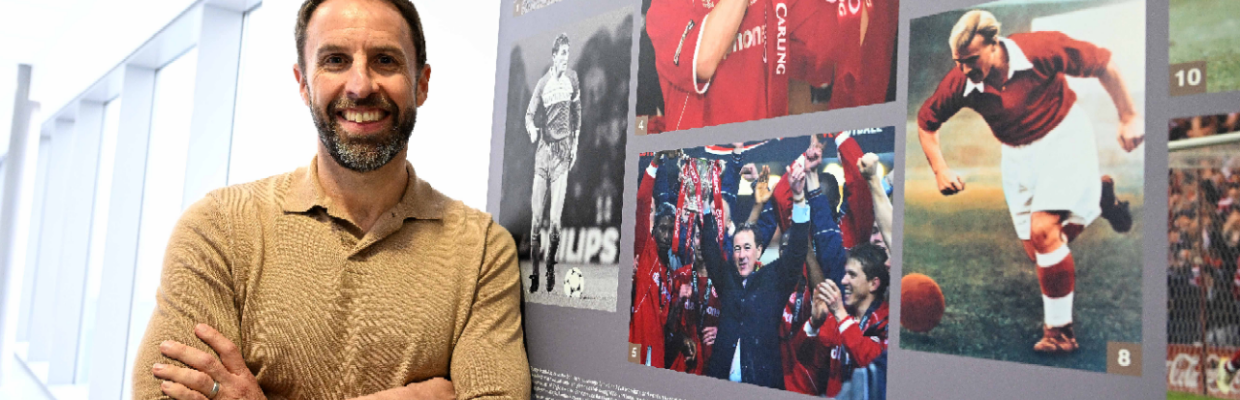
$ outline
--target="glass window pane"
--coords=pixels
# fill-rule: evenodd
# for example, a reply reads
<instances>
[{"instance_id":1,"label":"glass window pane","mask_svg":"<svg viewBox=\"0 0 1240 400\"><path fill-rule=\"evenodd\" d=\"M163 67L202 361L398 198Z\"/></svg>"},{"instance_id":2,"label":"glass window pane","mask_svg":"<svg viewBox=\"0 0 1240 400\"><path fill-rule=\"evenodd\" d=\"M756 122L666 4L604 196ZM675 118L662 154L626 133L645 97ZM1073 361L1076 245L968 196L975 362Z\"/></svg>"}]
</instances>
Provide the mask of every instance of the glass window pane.
<instances>
[{"instance_id":1,"label":"glass window pane","mask_svg":"<svg viewBox=\"0 0 1240 400\"><path fill-rule=\"evenodd\" d=\"M197 50L193 49L157 72L147 157L138 249L133 290L133 304L130 317L129 341L125 377L126 381L124 398L132 398L132 372L138 348L155 305L155 298L160 279L164 254L172 230L181 214L196 74Z\"/></svg>"},{"instance_id":2,"label":"glass window pane","mask_svg":"<svg viewBox=\"0 0 1240 400\"><path fill-rule=\"evenodd\" d=\"M103 269L103 258L106 240L108 218L119 124L121 99L117 98L105 104L104 119L94 200L92 219L86 286L86 291L83 302L75 381L80 384L88 382L94 327Z\"/></svg>"},{"instance_id":3,"label":"glass window pane","mask_svg":"<svg viewBox=\"0 0 1240 400\"><path fill-rule=\"evenodd\" d=\"M288 32L293 31L295 20L286 16L296 14L298 3L265 2L262 6L247 13L245 19L230 158L228 184L243 183L290 171L300 166L307 165L315 153L317 144L316 130L300 95L291 68L297 58L296 49L288 38Z\"/></svg>"}]
</instances>

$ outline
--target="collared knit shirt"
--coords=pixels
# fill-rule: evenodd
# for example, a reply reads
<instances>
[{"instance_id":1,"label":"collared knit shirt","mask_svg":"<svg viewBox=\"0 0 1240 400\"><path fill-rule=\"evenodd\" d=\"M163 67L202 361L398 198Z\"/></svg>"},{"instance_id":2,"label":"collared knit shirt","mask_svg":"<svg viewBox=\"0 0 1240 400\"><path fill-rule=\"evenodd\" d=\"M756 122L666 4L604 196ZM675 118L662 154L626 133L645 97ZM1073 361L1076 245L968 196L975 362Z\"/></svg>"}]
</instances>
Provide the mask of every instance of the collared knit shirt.
<instances>
[{"instance_id":1,"label":"collared knit shirt","mask_svg":"<svg viewBox=\"0 0 1240 400\"><path fill-rule=\"evenodd\" d=\"M156 306L139 349L134 375L135 399L165 398L149 368L155 363L184 365L161 355L158 345L171 339L214 354L192 331L197 323L208 323L238 345L246 362L268 399L349 399L436 377L451 379L458 398L529 398L530 390L529 368L524 348L516 251L510 235L488 215L451 200L417 177L407 161L408 183L400 202L380 217L368 233L348 221L318 183L315 162L293 172L214 191L187 209L173 232L166 252Z\"/></svg>"}]
</instances>

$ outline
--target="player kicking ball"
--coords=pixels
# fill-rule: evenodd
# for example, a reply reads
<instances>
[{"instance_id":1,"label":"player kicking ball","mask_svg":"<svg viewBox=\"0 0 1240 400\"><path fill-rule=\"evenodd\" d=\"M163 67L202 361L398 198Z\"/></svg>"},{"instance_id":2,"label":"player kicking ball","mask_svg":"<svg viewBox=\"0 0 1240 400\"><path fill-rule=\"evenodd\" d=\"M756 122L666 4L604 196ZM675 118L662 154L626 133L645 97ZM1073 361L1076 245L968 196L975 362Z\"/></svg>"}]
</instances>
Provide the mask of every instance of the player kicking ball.
<instances>
[{"instance_id":1,"label":"player kicking ball","mask_svg":"<svg viewBox=\"0 0 1240 400\"><path fill-rule=\"evenodd\" d=\"M991 13L975 9L962 16L952 30L949 41L955 65L918 112L919 139L942 195L951 195L965 190L965 181L948 167L939 144L938 129L964 107L978 111L1002 145L1001 169L1004 194L1017 234L1030 258L1035 261L1044 307L1043 337L1032 347L1036 352L1065 353L1079 349L1073 326L1073 301L1075 290L1075 261L1068 244L1099 215L1108 220L1117 232L1127 232L1133 223L1126 203L1115 199L1113 180L1101 175L1093 130L1083 108L1074 106L1077 97L1064 76L1097 78L1112 100L1119 114L1118 142L1125 152L1133 151L1143 142L1144 130L1127 89L1108 50L1057 32L1032 32L1000 37L1000 24Z\"/></svg>"},{"instance_id":2,"label":"player kicking ball","mask_svg":"<svg viewBox=\"0 0 1240 400\"><path fill-rule=\"evenodd\" d=\"M532 294L539 289L539 261L541 253L541 233L548 219L550 223L549 236L550 241L546 256L547 292L552 291L555 280L554 268L560 241L561 218L567 186L567 174L575 164L581 125L581 93L576 73L568 68L570 42L566 33L555 38L552 49L552 65L546 74L538 81L528 107L525 120L531 142L536 144L535 167L532 196L531 253L532 270L529 289ZM549 215L545 215L548 197L550 201Z\"/></svg>"}]
</instances>

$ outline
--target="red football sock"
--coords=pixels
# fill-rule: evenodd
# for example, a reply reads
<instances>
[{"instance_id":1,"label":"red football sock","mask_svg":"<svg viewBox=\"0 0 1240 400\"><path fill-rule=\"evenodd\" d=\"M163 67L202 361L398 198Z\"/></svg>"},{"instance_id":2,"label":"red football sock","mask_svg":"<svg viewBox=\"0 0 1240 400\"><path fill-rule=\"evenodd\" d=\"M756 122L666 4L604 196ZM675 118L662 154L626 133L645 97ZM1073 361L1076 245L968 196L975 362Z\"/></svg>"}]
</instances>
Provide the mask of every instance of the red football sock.
<instances>
[{"instance_id":1,"label":"red football sock","mask_svg":"<svg viewBox=\"0 0 1240 400\"><path fill-rule=\"evenodd\" d=\"M1066 244L1058 249L1047 254L1038 254L1036 258L1038 266L1037 273L1044 300L1045 321L1048 326L1055 327L1062 327L1072 322L1072 304L1075 282L1075 267L1074 260Z\"/></svg>"}]
</instances>

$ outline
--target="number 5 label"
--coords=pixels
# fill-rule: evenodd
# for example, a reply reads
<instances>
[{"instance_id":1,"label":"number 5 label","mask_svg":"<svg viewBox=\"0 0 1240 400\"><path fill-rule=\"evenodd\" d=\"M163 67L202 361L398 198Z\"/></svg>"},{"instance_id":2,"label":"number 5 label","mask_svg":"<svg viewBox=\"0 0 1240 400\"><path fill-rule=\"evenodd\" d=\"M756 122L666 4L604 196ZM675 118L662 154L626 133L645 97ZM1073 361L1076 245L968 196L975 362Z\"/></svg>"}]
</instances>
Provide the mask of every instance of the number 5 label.
<instances>
[{"instance_id":1,"label":"number 5 label","mask_svg":"<svg viewBox=\"0 0 1240 400\"><path fill-rule=\"evenodd\" d=\"M1170 71L1170 96L1177 96L1206 93L1208 77L1207 70L1207 65L1205 61L1191 62L1171 65Z\"/></svg>"},{"instance_id":2,"label":"number 5 label","mask_svg":"<svg viewBox=\"0 0 1240 400\"><path fill-rule=\"evenodd\" d=\"M1142 352L1140 343L1107 342L1107 373L1135 376L1142 376Z\"/></svg>"}]
</instances>

